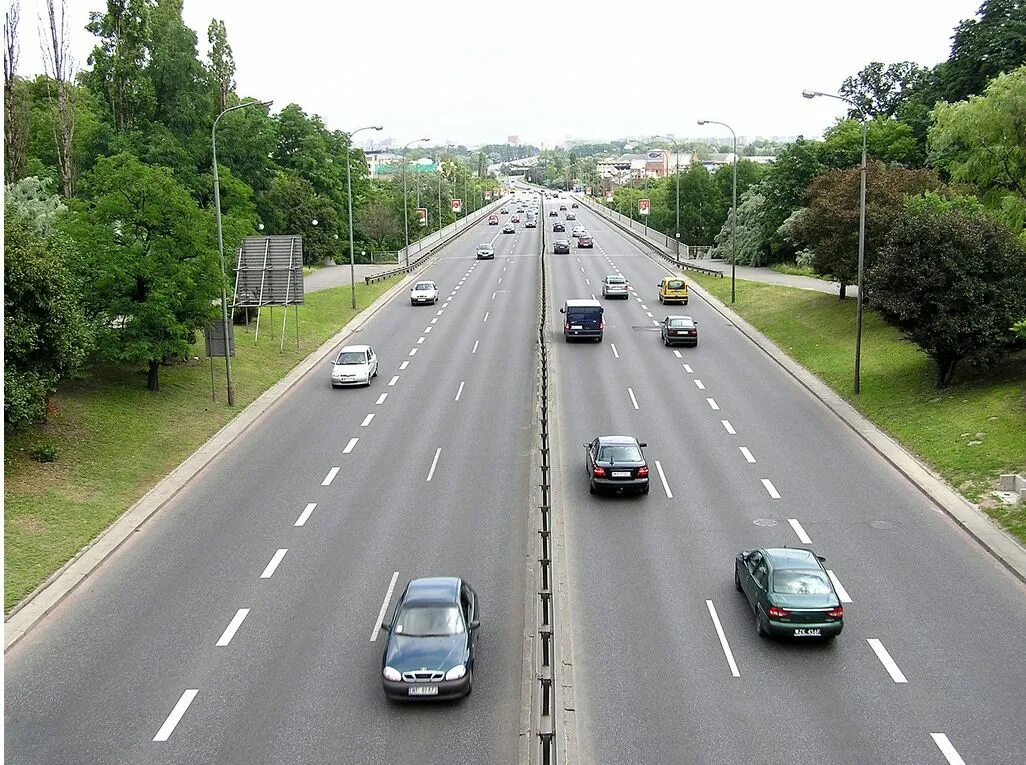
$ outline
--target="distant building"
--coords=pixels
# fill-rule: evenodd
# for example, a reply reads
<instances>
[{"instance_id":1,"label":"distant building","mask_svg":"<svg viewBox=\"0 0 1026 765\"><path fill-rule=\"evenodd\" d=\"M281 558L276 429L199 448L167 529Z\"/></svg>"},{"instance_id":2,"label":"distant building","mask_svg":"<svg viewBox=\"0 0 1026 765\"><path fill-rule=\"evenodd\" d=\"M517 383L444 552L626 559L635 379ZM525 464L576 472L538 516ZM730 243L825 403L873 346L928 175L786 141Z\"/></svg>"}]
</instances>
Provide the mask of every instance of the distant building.
<instances>
[{"instance_id":1,"label":"distant building","mask_svg":"<svg viewBox=\"0 0 1026 765\"><path fill-rule=\"evenodd\" d=\"M370 177L388 177L402 172L402 166L403 158L401 154L394 154L382 151L365 151ZM439 171L439 167L431 158L423 157L415 160L408 157L407 172L412 173L435 173Z\"/></svg>"},{"instance_id":2,"label":"distant building","mask_svg":"<svg viewBox=\"0 0 1026 765\"><path fill-rule=\"evenodd\" d=\"M624 154L618 157L602 159L597 162L597 169L601 179L610 181L610 184L602 183L606 189L611 185L624 185L628 182L636 182L651 178L662 178L673 175L678 167L683 174L694 160L694 155L689 152L676 153L666 150L654 149L641 154Z\"/></svg>"}]
</instances>

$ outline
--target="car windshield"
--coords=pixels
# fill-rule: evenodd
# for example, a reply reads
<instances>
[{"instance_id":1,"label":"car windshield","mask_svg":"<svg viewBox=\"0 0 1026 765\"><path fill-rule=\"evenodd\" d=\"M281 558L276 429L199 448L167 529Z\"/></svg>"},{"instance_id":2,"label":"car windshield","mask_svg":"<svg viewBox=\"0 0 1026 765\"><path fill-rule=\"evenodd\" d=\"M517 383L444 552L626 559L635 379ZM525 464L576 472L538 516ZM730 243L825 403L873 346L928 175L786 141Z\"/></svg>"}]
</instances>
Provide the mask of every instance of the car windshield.
<instances>
[{"instance_id":1,"label":"car windshield","mask_svg":"<svg viewBox=\"0 0 1026 765\"><path fill-rule=\"evenodd\" d=\"M776 593L802 595L815 595L830 594L831 586L823 572L816 570L804 570L787 569L776 571L773 576L772 590Z\"/></svg>"},{"instance_id":2,"label":"car windshield","mask_svg":"<svg viewBox=\"0 0 1026 765\"><path fill-rule=\"evenodd\" d=\"M684 282L679 280L671 280L667 282L667 289L675 290L684 288Z\"/></svg>"},{"instance_id":3,"label":"car windshield","mask_svg":"<svg viewBox=\"0 0 1026 765\"><path fill-rule=\"evenodd\" d=\"M344 365L361 364L366 363L366 356L364 352L360 351L341 352L336 362L336 363Z\"/></svg>"},{"instance_id":4,"label":"car windshield","mask_svg":"<svg viewBox=\"0 0 1026 765\"><path fill-rule=\"evenodd\" d=\"M691 320L687 319L671 319L668 326L680 328L693 326Z\"/></svg>"},{"instance_id":5,"label":"car windshield","mask_svg":"<svg viewBox=\"0 0 1026 765\"><path fill-rule=\"evenodd\" d=\"M460 634L464 633L464 624L458 608L454 605L414 605L403 608L396 621L395 633L415 637L447 636Z\"/></svg>"},{"instance_id":6,"label":"car windshield","mask_svg":"<svg viewBox=\"0 0 1026 765\"><path fill-rule=\"evenodd\" d=\"M616 462L636 462L642 460L640 449L636 446L628 444L612 445L600 447L598 459L603 461Z\"/></svg>"},{"instance_id":7,"label":"car windshield","mask_svg":"<svg viewBox=\"0 0 1026 765\"><path fill-rule=\"evenodd\" d=\"M429 282L423 282L421 283L417 283L414 288L416 290L430 290L434 288L433 284Z\"/></svg>"}]
</instances>

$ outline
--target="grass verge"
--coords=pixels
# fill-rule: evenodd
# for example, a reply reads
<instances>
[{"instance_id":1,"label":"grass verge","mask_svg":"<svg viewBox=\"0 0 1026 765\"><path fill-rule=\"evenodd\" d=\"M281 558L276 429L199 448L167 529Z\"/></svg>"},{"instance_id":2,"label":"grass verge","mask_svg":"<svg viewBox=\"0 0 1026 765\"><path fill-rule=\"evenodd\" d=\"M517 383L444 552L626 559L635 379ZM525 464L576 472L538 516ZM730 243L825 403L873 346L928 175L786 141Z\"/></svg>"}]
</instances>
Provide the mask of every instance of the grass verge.
<instances>
[{"instance_id":1,"label":"grass verge","mask_svg":"<svg viewBox=\"0 0 1026 765\"><path fill-rule=\"evenodd\" d=\"M734 309L804 367L808 368L874 423L931 466L955 488L1026 544L1026 506L1004 507L991 496L1001 473L1026 473L1026 352L1019 352L997 368L984 371L962 368L950 388L937 389L934 363L872 310L864 313L862 346L861 395L852 396L856 300L839 301L836 295L745 281L738 286ZM730 281L688 273L689 277L721 300L729 301Z\"/></svg>"},{"instance_id":2,"label":"grass verge","mask_svg":"<svg viewBox=\"0 0 1026 765\"><path fill-rule=\"evenodd\" d=\"M212 402L210 364L204 356L202 340L192 350L192 360L160 369L160 393L147 392L145 370L129 367L97 367L82 379L65 385L52 399L46 424L5 437L4 590L5 613L111 524L153 486L254 399L258 397L395 283L392 279L369 284L356 284L358 310L350 309L350 286L310 293L299 310L301 347L296 349L294 308L289 311L284 352L279 352L282 309L263 309L259 342L255 342L253 328L236 327L236 354L232 362L237 405L230 409L225 402L223 360L213 360L217 402ZM54 462L37 462L29 455L41 447L55 447L57 456Z\"/></svg>"},{"instance_id":3,"label":"grass verge","mask_svg":"<svg viewBox=\"0 0 1026 765\"><path fill-rule=\"evenodd\" d=\"M815 273L809 266L799 266L793 263L774 263L769 266L770 270L783 274L802 276L819 279L825 281L833 281L828 277Z\"/></svg>"}]
</instances>

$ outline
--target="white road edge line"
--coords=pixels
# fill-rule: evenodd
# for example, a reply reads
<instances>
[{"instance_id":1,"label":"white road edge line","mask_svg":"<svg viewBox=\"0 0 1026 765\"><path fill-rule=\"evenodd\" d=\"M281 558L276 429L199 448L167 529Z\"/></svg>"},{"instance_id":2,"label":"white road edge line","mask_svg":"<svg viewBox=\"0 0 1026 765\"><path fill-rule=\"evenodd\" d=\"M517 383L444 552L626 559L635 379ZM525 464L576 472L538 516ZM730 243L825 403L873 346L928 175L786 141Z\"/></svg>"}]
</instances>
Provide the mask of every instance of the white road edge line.
<instances>
[{"instance_id":1,"label":"white road edge line","mask_svg":"<svg viewBox=\"0 0 1026 765\"><path fill-rule=\"evenodd\" d=\"M463 390L465 381L461 381L457 392L454 400L459 401Z\"/></svg>"},{"instance_id":2,"label":"white road edge line","mask_svg":"<svg viewBox=\"0 0 1026 765\"><path fill-rule=\"evenodd\" d=\"M430 482L432 480L437 464L440 454L441 448L437 448L433 459L427 476L426 481Z\"/></svg>"},{"instance_id":3,"label":"white road edge line","mask_svg":"<svg viewBox=\"0 0 1026 765\"><path fill-rule=\"evenodd\" d=\"M267 579L271 578L277 568L287 552L287 548L283 548L277 550L263 571L260 577L262 579Z\"/></svg>"},{"instance_id":4,"label":"white road edge line","mask_svg":"<svg viewBox=\"0 0 1026 765\"><path fill-rule=\"evenodd\" d=\"M340 467L332 467L328 472L325 477L322 481L321 486L329 486L332 482L340 470Z\"/></svg>"},{"instance_id":5,"label":"white road edge line","mask_svg":"<svg viewBox=\"0 0 1026 765\"><path fill-rule=\"evenodd\" d=\"M628 387L628 393L632 403L634 409L638 411L639 407L635 395L631 387Z\"/></svg>"},{"instance_id":6,"label":"white road edge line","mask_svg":"<svg viewBox=\"0 0 1026 765\"><path fill-rule=\"evenodd\" d=\"M619 358L618 352L615 345L616 344L610 343L610 346L613 354L615 358Z\"/></svg>"},{"instance_id":7,"label":"white road edge line","mask_svg":"<svg viewBox=\"0 0 1026 765\"><path fill-rule=\"evenodd\" d=\"M736 431L728 420L721 420L721 423L727 432L731 435L736 435Z\"/></svg>"},{"instance_id":8,"label":"white road edge line","mask_svg":"<svg viewBox=\"0 0 1026 765\"><path fill-rule=\"evenodd\" d=\"M381 628L381 624L383 620L392 596L392 594L398 578L399 572L395 571L392 576L376 621L372 630L370 641L375 642Z\"/></svg>"},{"instance_id":9,"label":"white road edge line","mask_svg":"<svg viewBox=\"0 0 1026 765\"><path fill-rule=\"evenodd\" d=\"M936 745L946 759L949 765L966 765L963 759L956 750L946 735L942 733L931 733L930 735Z\"/></svg>"},{"instance_id":10,"label":"white road edge line","mask_svg":"<svg viewBox=\"0 0 1026 765\"><path fill-rule=\"evenodd\" d=\"M297 519L294 524L295 527L303 527L316 507L318 503L308 503Z\"/></svg>"},{"instance_id":11,"label":"white road edge line","mask_svg":"<svg viewBox=\"0 0 1026 765\"><path fill-rule=\"evenodd\" d=\"M216 647L227 647L250 611L248 608L240 608L233 617L216 643Z\"/></svg>"},{"instance_id":12,"label":"white road edge line","mask_svg":"<svg viewBox=\"0 0 1026 765\"><path fill-rule=\"evenodd\" d=\"M371 422L376 415L373 413L369 413L365 418L361 424L361 427L368 427Z\"/></svg>"},{"instance_id":13,"label":"white road edge line","mask_svg":"<svg viewBox=\"0 0 1026 765\"><path fill-rule=\"evenodd\" d=\"M742 446L738 448L742 454L745 458L747 462L751 464L755 464L756 460L747 446Z\"/></svg>"},{"instance_id":14,"label":"white road edge line","mask_svg":"<svg viewBox=\"0 0 1026 765\"><path fill-rule=\"evenodd\" d=\"M907 679L898 667L880 640L875 638L867 638L867 641L879 660L895 683L908 683Z\"/></svg>"},{"instance_id":15,"label":"white road edge line","mask_svg":"<svg viewBox=\"0 0 1026 765\"><path fill-rule=\"evenodd\" d=\"M673 495L670 489L662 467L660 461L656 460L655 463L658 472L665 492L667 496L667 498L672 499Z\"/></svg>"},{"instance_id":16,"label":"white road edge line","mask_svg":"<svg viewBox=\"0 0 1026 765\"><path fill-rule=\"evenodd\" d=\"M723 651L726 658L733 677L740 677L740 673L737 666L723 630L713 603L712 601L707 599L706 604L720 642Z\"/></svg>"},{"instance_id":17,"label":"white road edge line","mask_svg":"<svg viewBox=\"0 0 1026 765\"><path fill-rule=\"evenodd\" d=\"M352 452L359 440L359 437L352 437L344 448L342 454L348 454Z\"/></svg>"},{"instance_id":18,"label":"white road edge line","mask_svg":"<svg viewBox=\"0 0 1026 765\"><path fill-rule=\"evenodd\" d=\"M198 692L198 689L186 689L152 740L155 742L166 742L189 707Z\"/></svg>"},{"instance_id":19,"label":"white road edge line","mask_svg":"<svg viewBox=\"0 0 1026 765\"><path fill-rule=\"evenodd\" d=\"M847 591L841 584L832 570L827 569L827 573L842 604L847 603L849 604L853 602Z\"/></svg>"}]
</instances>

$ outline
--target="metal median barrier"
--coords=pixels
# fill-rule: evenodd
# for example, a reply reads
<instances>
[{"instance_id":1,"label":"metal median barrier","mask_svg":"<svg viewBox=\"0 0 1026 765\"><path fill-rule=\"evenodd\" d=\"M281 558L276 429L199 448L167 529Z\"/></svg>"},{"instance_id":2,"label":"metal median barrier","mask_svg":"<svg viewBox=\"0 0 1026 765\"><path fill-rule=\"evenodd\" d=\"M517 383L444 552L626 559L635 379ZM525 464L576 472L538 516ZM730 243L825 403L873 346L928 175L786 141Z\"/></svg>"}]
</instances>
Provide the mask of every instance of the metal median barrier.
<instances>
[{"instance_id":1,"label":"metal median barrier","mask_svg":"<svg viewBox=\"0 0 1026 765\"><path fill-rule=\"evenodd\" d=\"M646 225L644 233L636 229L634 220L617 212L595 203L586 195L581 194L578 198L590 209L626 231L637 239L653 247L653 252L679 268L717 276L723 279L724 273L716 269L708 268L696 265L687 260L680 260L672 253L676 252L676 240L656 231L650 231ZM687 245L682 245L686 251L690 249Z\"/></svg>"}]
</instances>

